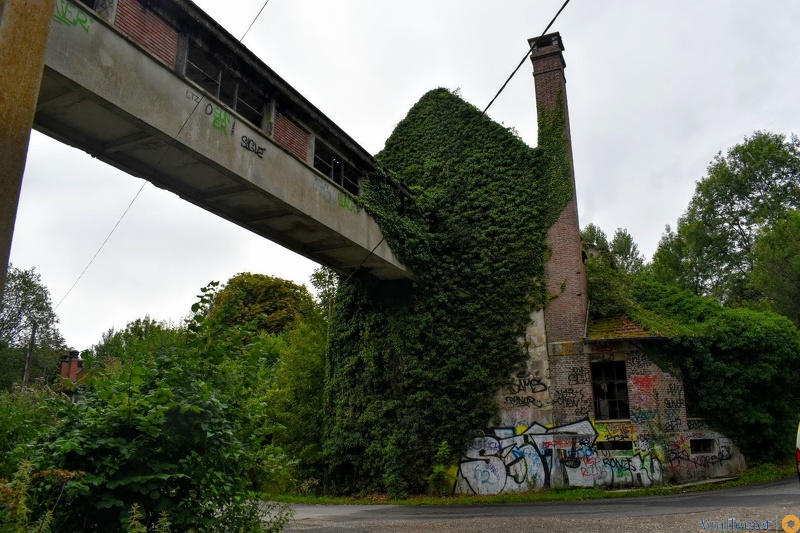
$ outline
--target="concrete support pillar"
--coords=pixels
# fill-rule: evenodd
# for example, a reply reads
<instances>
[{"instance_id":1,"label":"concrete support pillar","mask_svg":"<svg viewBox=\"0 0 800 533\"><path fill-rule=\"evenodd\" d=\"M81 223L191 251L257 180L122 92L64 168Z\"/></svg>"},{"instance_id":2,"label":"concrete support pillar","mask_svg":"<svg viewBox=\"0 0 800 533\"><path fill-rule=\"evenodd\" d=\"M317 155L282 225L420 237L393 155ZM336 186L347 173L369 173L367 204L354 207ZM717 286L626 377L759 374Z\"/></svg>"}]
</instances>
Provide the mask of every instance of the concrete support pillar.
<instances>
[{"instance_id":1,"label":"concrete support pillar","mask_svg":"<svg viewBox=\"0 0 800 533\"><path fill-rule=\"evenodd\" d=\"M22 180L30 137L42 76L47 38L56 0L0 0L0 82L0 303L4 288Z\"/></svg>"}]
</instances>

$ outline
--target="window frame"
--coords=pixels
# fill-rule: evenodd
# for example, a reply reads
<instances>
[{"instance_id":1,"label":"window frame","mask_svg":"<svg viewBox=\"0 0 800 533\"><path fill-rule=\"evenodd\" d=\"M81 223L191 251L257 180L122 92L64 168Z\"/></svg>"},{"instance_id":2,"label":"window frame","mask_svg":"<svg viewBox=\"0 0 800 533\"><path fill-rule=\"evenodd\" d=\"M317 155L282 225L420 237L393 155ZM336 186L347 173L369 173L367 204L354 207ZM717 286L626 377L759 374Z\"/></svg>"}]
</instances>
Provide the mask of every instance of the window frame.
<instances>
[{"instance_id":1,"label":"window frame","mask_svg":"<svg viewBox=\"0 0 800 533\"><path fill-rule=\"evenodd\" d=\"M590 366L595 420L630 420L630 405L626 363L624 360L613 360L611 361L603 361L591 362Z\"/></svg>"}]
</instances>

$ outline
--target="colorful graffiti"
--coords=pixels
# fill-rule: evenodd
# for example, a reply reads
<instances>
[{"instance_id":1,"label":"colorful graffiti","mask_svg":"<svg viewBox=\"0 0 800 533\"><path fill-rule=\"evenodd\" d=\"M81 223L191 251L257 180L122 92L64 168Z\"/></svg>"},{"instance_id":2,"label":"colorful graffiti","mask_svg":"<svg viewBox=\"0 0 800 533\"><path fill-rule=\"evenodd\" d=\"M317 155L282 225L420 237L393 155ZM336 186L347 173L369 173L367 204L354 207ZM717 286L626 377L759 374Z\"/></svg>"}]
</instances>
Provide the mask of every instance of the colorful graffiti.
<instances>
[{"instance_id":1,"label":"colorful graffiti","mask_svg":"<svg viewBox=\"0 0 800 533\"><path fill-rule=\"evenodd\" d=\"M459 465L456 491L461 493L492 494L538 490L545 487L560 486L632 485L649 486L661 479L661 464L649 448L624 451L598 449L597 443L632 436L630 426L619 428L594 423L587 418L568 424L548 428L535 423L523 431L518 428L496 428L475 439Z\"/></svg>"},{"instance_id":2,"label":"colorful graffiti","mask_svg":"<svg viewBox=\"0 0 800 533\"><path fill-rule=\"evenodd\" d=\"M212 127L217 130L227 133L229 124L231 123L231 116L227 111L210 103L206 105L205 110L206 115L213 116Z\"/></svg>"},{"instance_id":3,"label":"colorful graffiti","mask_svg":"<svg viewBox=\"0 0 800 533\"><path fill-rule=\"evenodd\" d=\"M534 423L528 427L489 428L484 436L476 437L459 463L455 492L470 494L492 494L531 491L557 486L596 487L648 487L671 478L678 480L691 480L730 474L744 468L743 461L730 440L713 431L673 434L666 439L667 450L649 435L637 432L634 424L594 422L587 418L568 424L549 427ZM691 443L695 438L715 443L711 452L692 453Z\"/></svg>"}]
</instances>

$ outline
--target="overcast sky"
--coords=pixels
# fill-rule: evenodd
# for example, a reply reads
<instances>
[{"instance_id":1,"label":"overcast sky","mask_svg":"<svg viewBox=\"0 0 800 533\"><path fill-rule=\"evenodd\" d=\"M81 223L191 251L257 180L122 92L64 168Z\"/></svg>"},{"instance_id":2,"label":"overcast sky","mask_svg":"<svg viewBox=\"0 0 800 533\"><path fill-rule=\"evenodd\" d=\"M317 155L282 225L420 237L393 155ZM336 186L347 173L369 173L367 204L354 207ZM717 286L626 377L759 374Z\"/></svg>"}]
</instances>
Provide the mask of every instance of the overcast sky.
<instances>
[{"instance_id":1,"label":"overcast sky","mask_svg":"<svg viewBox=\"0 0 800 533\"><path fill-rule=\"evenodd\" d=\"M713 157L758 129L787 134L800 131L800 3L783 0L698 1L694 0L572 0L553 28L561 33L565 46L566 72L581 227L594 222L611 235L617 227L627 228L649 260L667 223L674 226ZM438 87L458 88L465 99L483 109L525 53L528 38L538 36L562 4L562 0L505 0L496 2L465 0L271 0L243 43L372 154L379 151L397 123L427 90ZM100 341L103 332L149 314L153 319L178 321L187 315L199 289L212 280L223 281L240 272L257 272L306 283L316 264L148 184L88 271L57 310L67 345L83 350ZM12 264L21 268L36 267L56 306L79 276L143 183L80 152L34 132L29 151L11 255ZM526 63L489 112L493 119L515 129L529 145L536 146L536 110L530 62ZM212 18L239 38L262 6L262 0L219 1L194 0Z\"/></svg>"}]
</instances>

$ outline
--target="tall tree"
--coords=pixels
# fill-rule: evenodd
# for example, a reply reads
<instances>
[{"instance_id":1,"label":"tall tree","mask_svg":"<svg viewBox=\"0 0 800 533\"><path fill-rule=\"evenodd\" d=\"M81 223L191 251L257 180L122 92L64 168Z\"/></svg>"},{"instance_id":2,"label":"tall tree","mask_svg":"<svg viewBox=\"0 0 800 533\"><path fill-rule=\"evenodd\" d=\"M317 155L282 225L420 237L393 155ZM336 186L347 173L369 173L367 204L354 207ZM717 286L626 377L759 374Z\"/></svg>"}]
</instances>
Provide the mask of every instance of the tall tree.
<instances>
[{"instance_id":1,"label":"tall tree","mask_svg":"<svg viewBox=\"0 0 800 533\"><path fill-rule=\"evenodd\" d=\"M581 240L586 245L596 247L599 251L609 251L609 244L605 232L593 223L589 223L581 232Z\"/></svg>"},{"instance_id":2,"label":"tall tree","mask_svg":"<svg viewBox=\"0 0 800 533\"><path fill-rule=\"evenodd\" d=\"M311 277L311 283L316 291L316 297L319 301L321 305L325 310L325 315L329 322L332 317L334 301L339 281L339 276L336 272L329 268L323 266L314 270Z\"/></svg>"},{"instance_id":3,"label":"tall tree","mask_svg":"<svg viewBox=\"0 0 800 533\"><path fill-rule=\"evenodd\" d=\"M23 270L9 265L0 313L0 353L3 363L0 373L0 388L7 388L13 383L21 383L26 359L25 355L35 326L36 332L32 363L38 376L51 374L56 371L59 358L66 349L64 340L57 327L58 318L52 307L49 292L34 268Z\"/></svg>"},{"instance_id":4,"label":"tall tree","mask_svg":"<svg viewBox=\"0 0 800 533\"><path fill-rule=\"evenodd\" d=\"M776 311L791 319L800 328L800 209L787 213L786 218L776 223L774 227L763 233L757 241L754 255L753 280L755 284Z\"/></svg>"},{"instance_id":5,"label":"tall tree","mask_svg":"<svg viewBox=\"0 0 800 533\"><path fill-rule=\"evenodd\" d=\"M754 294L750 276L753 268L755 243L760 232L772 227L790 210L800 208L800 139L793 134L788 140L785 135L756 131L752 136L729 149L725 155L719 152L708 168L708 175L697 183L695 193L685 213L679 220L676 233L666 233L654 257L654 270L662 281L677 283L702 295L712 296L724 303L735 304L757 300L760 295Z\"/></svg>"},{"instance_id":6,"label":"tall tree","mask_svg":"<svg viewBox=\"0 0 800 533\"><path fill-rule=\"evenodd\" d=\"M616 267L630 274L638 274L643 270L645 260L633 238L627 230L623 228L618 228L615 233L610 243L609 250L614 260Z\"/></svg>"},{"instance_id":7,"label":"tall tree","mask_svg":"<svg viewBox=\"0 0 800 533\"><path fill-rule=\"evenodd\" d=\"M618 227L610 243L605 232L594 224L590 222L581 232L581 238L584 245L593 247L603 260L610 266L631 274L639 274L644 268L645 260L627 229Z\"/></svg>"}]
</instances>

